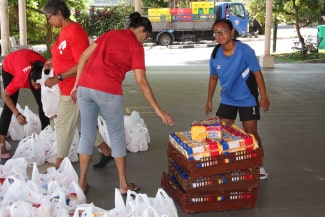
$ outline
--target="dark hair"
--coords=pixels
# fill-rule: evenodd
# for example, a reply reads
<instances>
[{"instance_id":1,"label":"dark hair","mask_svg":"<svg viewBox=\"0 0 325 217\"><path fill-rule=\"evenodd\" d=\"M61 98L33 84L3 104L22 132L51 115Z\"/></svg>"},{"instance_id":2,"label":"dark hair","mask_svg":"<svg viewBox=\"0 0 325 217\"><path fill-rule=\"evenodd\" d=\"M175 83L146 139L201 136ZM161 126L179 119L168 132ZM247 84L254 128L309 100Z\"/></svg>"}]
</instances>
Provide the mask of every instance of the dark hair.
<instances>
[{"instance_id":1,"label":"dark hair","mask_svg":"<svg viewBox=\"0 0 325 217\"><path fill-rule=\"evenodd\" d=\"M233 29L233 25L231 21L228 19L224 18L222 19L216 20L212 26L212 30L214 27L214 26L220 23L224 23L227 24L231 31Z\"/></svg>"},{"instance_id":2,"label":"dark hair","mask_svg":"<svg viewBox=\"0 0 325 217\"><path fill-rule=\"evenodd\" d=\"M31 84L31 80L33 80L35 82L42 77L42 70L44 66L44 62L39 60L36 61L32 63L31 64L31 68L29 76L29 80Z\"/></svg>"},{"instance_id":3,"label":"dark hair","mask_svg":"<svg viewBox=\"0 0 325 217\"><path fill-rule=\"evenodd\" d=\"M66 1L60 0L49 0L45 5L42 11L46 14L55 15L57 15L59 11L60 11L62 15L65 19L69 18L71 14L70 10L67 6L65 2Z\"/></svg>"},{"instance_id":4,"label":"dark hair","mask_svg":"<svg viewBox=\"0 0 325 217\"><path fill-rule=\"evenodd\" d=\"M136 12L135 12L129 15L129 23L128 28L137 28L141 26L143 26L145 31L151 34L152 32L152 26L150 20L146 17L141 16L140 13Z\"/></svg>"}]
</instances>

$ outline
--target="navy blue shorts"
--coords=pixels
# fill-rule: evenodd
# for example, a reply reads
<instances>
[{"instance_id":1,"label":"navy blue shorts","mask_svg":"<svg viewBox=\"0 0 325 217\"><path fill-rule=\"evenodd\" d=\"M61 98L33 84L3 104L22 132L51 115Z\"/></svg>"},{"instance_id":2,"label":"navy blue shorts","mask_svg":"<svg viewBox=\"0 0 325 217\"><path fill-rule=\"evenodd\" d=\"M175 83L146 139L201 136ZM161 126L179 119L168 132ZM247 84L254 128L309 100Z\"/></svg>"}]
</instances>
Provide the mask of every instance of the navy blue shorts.
<instances>
[{"instance_id":1,"label":"navy blue shorts","mask_svg":"<svg viewBox=\"0 0 325 217\"><path fill-rule=\"evenodd\" d=\"M220 117L220 118L229 119L235 120L237 116L238 111L239 113L240 121L259 120L260 120L260 111L259 106L246 107L242 107L227 105L221 103L217 111L216 115Z\"/></svg>"}]
</instances>

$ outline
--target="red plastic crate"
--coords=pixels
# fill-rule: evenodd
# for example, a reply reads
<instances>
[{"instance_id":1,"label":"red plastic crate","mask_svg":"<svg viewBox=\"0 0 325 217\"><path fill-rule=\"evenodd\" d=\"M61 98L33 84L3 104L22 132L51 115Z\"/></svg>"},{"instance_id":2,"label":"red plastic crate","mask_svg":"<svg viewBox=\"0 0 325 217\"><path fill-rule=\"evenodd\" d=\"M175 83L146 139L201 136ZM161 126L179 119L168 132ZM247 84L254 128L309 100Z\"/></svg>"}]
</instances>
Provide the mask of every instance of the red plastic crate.
<instances>
[{"instance_id":1,"label":"red plastic crate","mask_svg":"<svg viewBox=\"0 0 325 217\"><path fill-rule=\"evenodd\" d=\"M178 165L192 178L211 176L216 174L228 172L236 170L240 170L248 168L261 167L263 164L263 160L264 152L262 147L260 147L255 150L250 150L235 152L230 153L226 155L222 155L211 157L202 158L199 160L189 160L171 144L169 142L168 147L168 152L167 152L169 160L174 162Z\"/></svg>"},{"instance_id":2,"label":"red plastic crate","mask_svg":"<svg viewBox=\"0 0 325 217\"><path fill-rule=\"evenodd\" d=\"M202 212L224 210L228 210L250 208L254 208L256 204L257 194L257 188L248 189L242 190L237 190L221 191L194 193L187 193L182 190L174 179L173 181L167 173L163 173L162 182L162 186L169 195L182 209L185 213Z\"/></svg>"},{"instance_id":3,"label":"red plastic crate","mask_svg":"<svg viewBox=\"0 0 325 217\"><path fill-rule=\"evenodd\" d=\"M242 189L257 188L259 181L259 168L249 168L241 170L229 171L231 172L217 174L210 176L206 177L192 178L187 175L183 169L178 166L175 162L170 161L168 169L169 175L173 176L181 186L185 192L201 192L220 191L238 189Z\"/></svg>"}]
</instances>

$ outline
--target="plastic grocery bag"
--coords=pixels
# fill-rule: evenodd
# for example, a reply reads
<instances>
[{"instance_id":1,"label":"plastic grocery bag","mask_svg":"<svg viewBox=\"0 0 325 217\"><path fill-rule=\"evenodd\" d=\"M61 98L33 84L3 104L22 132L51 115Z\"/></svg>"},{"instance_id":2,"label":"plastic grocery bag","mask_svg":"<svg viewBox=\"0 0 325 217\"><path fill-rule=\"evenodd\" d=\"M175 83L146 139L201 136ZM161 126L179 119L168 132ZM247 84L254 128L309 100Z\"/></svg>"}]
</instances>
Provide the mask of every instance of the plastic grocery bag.
<instances>
[{"instance_id":1,"label":"plastic grocery bag","mask_svg":"<svg viewBox=\"0 0 325 217\"><path fill-rule=\"evenodd\" d=\"M39 144L43 146L45 156L45 160L50 163L55 164L56 162L57 152L56 133L52 126L50 125L49 125L41 131L39 135ZM79 143L80 138L79 135L79 131L76 127L73 139L71 143L71 144L68 155L69 159L71 162L75 162L79 160L77 150Z\"/></svg>"},{"instance_id":2,"label":"plastic grocery bag","mask_svg":"<svg viewBox=\"0 0 325 217\"><path fill-rule=\"evenodd\" d=\"M26 159L31 167L34 161L38 164L36 165L40 165L44 164L45 160L45 154L43 146L39 143L38 137L39 137L37 134L33 133L32 135L25 138L21 140L18 144L18 146L13 156L12 157L13 159L22 157Z\"/></svg>"},{"instance_id":3,"label":"plastic grocery bag","mask_svg":"<svg viewBox=\"0 0 325 217\"><path fill-rule=\"evenodd\" d=\"M162 188L159 188L154 199L153 200L153 208L158 212L160 216L177 217L178 215L176 207L173 200L168 195Z\"/></svg>"},{"instance_id":4,"label":"plastic grocery bag","mask_svg":"<svg viewBox=\"0 0 325 217\"><path fill-rule=\"evenodd\" d=\"M17 119L13 114L12 116L8 131L8 136L10 136L13 141L17 141L21 140L26 137L32 135L32 133L40 133L41 129L41 123L39 117L34 112L30 110L28 106L25 106L24 110L21 107L17 102L16 106L19 112L23 114L26 118L27 124L23 125L20 125L17 120Z\"/></svg>"},{"instance_id":5,"label":"plastic grocery bag","mask_svg":"<svg viewBox=\"0 0 325 217\"><path fill-rule=\"evenodd\" d=\"M142 213L141 217L161 217L157 211L151 206L150 206L146 208L145 209ZM166 217L168 217L167 215Z\"/></svg>"},{"instance_id":6,"label":"plastic grocery bag","mask_svg":"<svg viewBox=\"0 0 325 217\"><path fill-rule=\"evenodd\" d=\"M51 213L51 209L49 201L43 200L39 203L30 203L25 201L19 200L14 202L9 206L8 207L10 215L8 216L13 217L30 217L28 216L35 217L52 217Z\"/></svg>"},{"instance_id":7,"label":"plastic grocery bag","mask_svg":"<svg viewBox=\"0 0 325 217\"><path fill-rule=\"evenodd\" d=\"M58 180L60 184L70 184L73 182L78 183L78 175L71 163L72 162L68 159L70 158L65 157L61 163L59 169L57 170L58 174L58 177L56 177L56 180Z\"/></svg>"},{"instance_id":8,"label":"plastic grocery bag","mask_svg":"<svg viewBox=\"0 0 325 217\"><path fill-rule=\"evenodd\" d=\"M100 134L104 140L107 145L110 146L110 140L108 131L106 122L103 117L99 115L97 119L98 125L98 129Z\"/></svg>"},{"instance_id":9,"label":"plastic grocery bag","mask_svg":"<svg viewBox=\"0 0 325 217\"><path fill-rule=\"evenodd\" d=\"M42 78L36 81L41 85L41 99L43 107L44 114L49 118L51 118L58 114L59 100L60 102L61 92L58 84L55 85L50 88L50 87L45 86L45 82L47 78L55 76L54 75L53 67L50 71L48 75L46 75L43 67L42 74Z\"/></svg>"},{"instance_id":10,"label":"plastic grocery bag","mask_svg":"<svg viewBox=\"0 0 325 217\"><path fill-rule=\"evenodd\" d=\"M12 140L17 141L18 141L24 138L25 136L24 126L19 124L15 115L12 115L12 116L8 131L8 136L10 136ZM16 105L17 110L21 113L22 113L23 115L24 111L18 103Z\"/></svg>"},{"instance_id":11,"label":"plastic grocery bag","mask_svg":"<svg viewBox=\"0 0 325 217\"><path fill-rule=\"evenodd\" d=\"M90 204L81 204L76 207L73 217L113 217L107 214L109 213L107 211L97 207L92 203ZM124 217L126 217L125 215Z\"/></svg>"},{"instance_id":12,"label":"plastic grocery bag","mask_svg":"<svg viewBox=\"0 0 325 217\"><path fill-rule=\"evenodd\" d=\"M13 176L20 179L24 180L28 179L27 171L28 163L25 158L19 158L15 159L11 158L13 159L8 159L4 165L0 165L0 178L1 178L5 179L6 177Z\"/></svg>"},{"instance_id":13,"label":"plastic grocery bag","mask_svg":"<svg viewBox=\"0 0 325 217\"><path fill-rule=\"evenodd\" d=\"M6 207L0 207L0 216L7 217L11 216L10 215L9 209Z\"/></svg>"},{"instance_id":14,"label":"plastic grocery bag","mask_svg":"<svg viewBox=\"0 0 325 217\"><path fill-rule=\"evenodd\" d=\"M56 134L52 126L50 125L49 125L46 127L40 132L39 137L39 144L41 144L43 146L45 155L45 160L50 163L55 164L56 162L56 152L57 154L56 145Z\"/></svg>"},{"instance_id":15,"label":"plastic grocery bag","mask_svg":"<svg viewBox=\"0 0 325 217\"><path fill-rule=\"evenodd\" d=\"M19 201L12 202L14 203L9 206L10 215L8 216L13 217L19 217L30 216L34 216L32 209L32 204L21 200L17 200ZM39 214L38 216L35 217L39 217Z\"/></svg>"},{"instance_id":16,"label":"plastic grocery bag","mask_svg":"<svg viewBox=\"0 0 325 217\"><path fill-rule=\"evenodd\" d=\"M128 216L127 213L126 208L123 197L122 196L120 192L116 187L115 189L115 207L112 209L108 211L108 216L111 217L123 217Z\"/></svg>"},{"instance_id":17,"label":"plastic grocery bag","mask_svg":"<svg viewBox=\"0 0 325 217\"><path fill-rule=\"evenodd\" d=\"M37 189L38 188L33 187L31 183L25 182L25 180L15 179L12 183L8 188L3 198L2 206L7 206L11 204L16 201L22 200L30 203L34 203L36 204L40 202L44 197L42 191Z\"/></svg>"},{"instance_id":18,"label":"plastic grocery bag","mask_svg":"<svg viewBox=\"0 0 325 217\"><path fill-rule=\"evenodd\" d=\"M126 205L126 210L129 216L136 217L141 217L144 210L151 205L150 201L147 195L148 194L139 194L133 191L128 190L130 191L127 192Z\"/></svg>"},{"instance_id":19,"label":"plastic grocery bag","mask_svg":"<svg viewBox=\"0 0 325 217\"><path fill-rule=\"evenodd\" d=\"M126 211L128 216L137 217L148 217L152 216L153 217L157 216L166 217L178 217L177 209L173 201L163 189L159 188L157 192L155 197L148 197L147 194L140 194L133 191L128 191L126 201Z\"/></svg>"},{"instance_id":20,"label":"plastic grocery bag","mask_svg":"<svg viewBox=\"0 0 325 217\"><path fill-rule=\"evenodd\" d=\"M35 114L35 113L30 110L28 106L25 106L24 111L24 113L23 113L26 118L27 122L24 126L25 137L30 136L34 133L40 134L38 133L40 133L42 129L41 122L39 116Z\"/></svg>"},{"instance_id":21,"label":"plastic grocery bag","mask_svg":"<svg viewBox=\"0 0 325 217\"><path fill-rule=\"evenodd\" d=\"M140 115L137 111L133 111L130 116L125 115L124 118L125 131L127 150L131 151L132 152L144 151L148 150L148 143L150 143L150 139L149 132L146 125Z\"/></svg>"}]
</instances>

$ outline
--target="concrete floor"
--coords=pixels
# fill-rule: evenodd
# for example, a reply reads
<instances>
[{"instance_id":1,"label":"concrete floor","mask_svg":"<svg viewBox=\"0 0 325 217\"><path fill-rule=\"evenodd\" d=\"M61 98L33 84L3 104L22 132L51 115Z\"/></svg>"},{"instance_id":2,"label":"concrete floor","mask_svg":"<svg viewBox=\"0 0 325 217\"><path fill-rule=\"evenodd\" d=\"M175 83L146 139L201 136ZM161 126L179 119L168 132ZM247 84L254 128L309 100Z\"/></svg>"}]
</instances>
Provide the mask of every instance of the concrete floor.
<instances>
[{"instance_id":1,"label":"concrete floor","mask_svg":"<svg viewBox=\"0 0 325 217\"><path fill-rule=\"evenodd\" d=\"M259 132L263 142L264 150L264 165L269 175L268 179L259 182L258 195L255 209L246 209L208 212L188 214L184 213L177 204L179 217L193 216L208 217L313 217L325 216L325 174L324 165L325 117L324 113L325 101L325 69L324 64L276 64L275 69L263 69L265 79L271 104L270 111L262 114L262 119L259 123ZM173 132L188 130L192 121L199 119L205 119L204 110L207 91L208 74L206 68L183 67L171 67L148 68L148 78L157 99L162 107L174 117L175 125L171 127L163 126L160 120L153 112L136 85L132 73L128 74L124 83L125 105L128 111L137 110L147 124L151 139L148 151L128 154L127 161L127 174L130 182L134 182L141 186L141 193L146 193L150 196L154 196L161 184L162 172L168 169L167 153L168 135ZM104 169L95 169L91 166L88 174L90 187L87 196L88 202L93 202L96 206L106 209L114 209L114 188L119 186L114 162L110 162ZM32 109L34 104L32 98L20 96L21 105L30 104ZM92 164L98 161L100 156L96 150L92 160ZM215 95L215 105L217 105L218 91ZM76 169L78 172L78 163L74 163Z\"/></svg>"}]
</instances>

